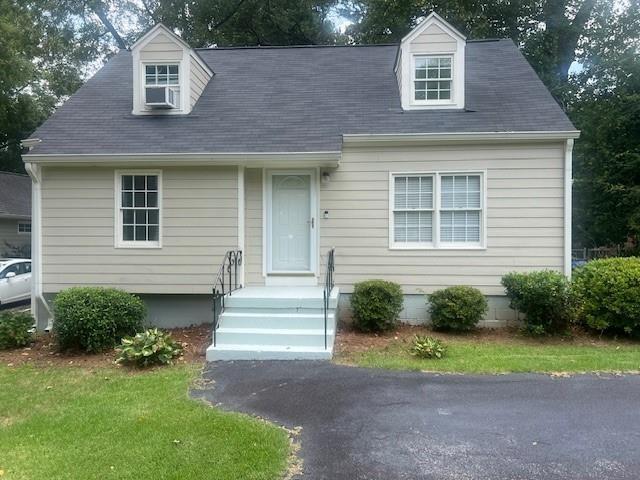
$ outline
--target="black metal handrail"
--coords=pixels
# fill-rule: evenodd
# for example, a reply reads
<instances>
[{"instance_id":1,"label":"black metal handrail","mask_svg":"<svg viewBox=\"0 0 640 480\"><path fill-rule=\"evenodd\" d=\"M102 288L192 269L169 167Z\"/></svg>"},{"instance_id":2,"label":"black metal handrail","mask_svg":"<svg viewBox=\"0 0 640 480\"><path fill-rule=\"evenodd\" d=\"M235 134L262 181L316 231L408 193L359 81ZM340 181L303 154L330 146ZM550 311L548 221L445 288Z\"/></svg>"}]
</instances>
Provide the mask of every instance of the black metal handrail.
<instances>
[{"instance_id":1,"label":"black metal handrail","mask_svg":"<svg viewBox=\"0 0 640 480\"><path fill-rule=\"evenodd\" d=\"M213 287L213 346L216 347L216 333L218 326L219 318L225 307L225 297L235 291L243 287L239 282L238 273L238 269L242 264L243 254L241 250L231 250L226 252L222 263L218 271Z\"/></svg>"},{"instance_id":2,"label":"black metal handrail","mask_svg":"<svg viewBox=\"0 0 640 480\"><path fill-rule=\"evenodd\" d=\"M327 338L328 308L329 309L330 296L334 286L335 256L335 248L331 248L327 254L325 280L323 293L324 327L324 347L326 351L328 345Z\"/></svg>"}]
</instances>

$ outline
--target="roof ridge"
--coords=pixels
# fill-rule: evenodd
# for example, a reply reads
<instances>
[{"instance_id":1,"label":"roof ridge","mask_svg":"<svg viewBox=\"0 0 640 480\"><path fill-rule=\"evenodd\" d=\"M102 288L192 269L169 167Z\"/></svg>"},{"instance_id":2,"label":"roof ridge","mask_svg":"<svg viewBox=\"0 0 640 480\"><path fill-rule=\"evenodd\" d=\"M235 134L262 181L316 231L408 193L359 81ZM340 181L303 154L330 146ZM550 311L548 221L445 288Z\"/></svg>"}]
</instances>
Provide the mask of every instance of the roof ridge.
<instances>
[{"instance_id":1,"label":"roof ridge","mask_svg":"<svg viewBox=\"0 0 640 480\"><path fill-rule=\"evenodd\" d=\"M399 43L383 43L379 44L349 44L327 45L282 45L264 46L260 45L254 46L235 46L213 47L198 47L193 50L231 50L254 49L258 50L271 49L285 49L308 48L343 48L352 47L356 48L369 47L381 47L398 46Z\"/></svg>"},{"instance_id":2,"label":"roof ridge","mask_svg":"<svg viewBox=\"0 0 640 480\"><path fill-rule=\"evenodd\" d=\"M252 50L279 49L330 48L354 48L399 46L399 43L380 43L378 44L313 44L291 45L256 45L234 46L201 47L193 48L197 51L220 50L239 50L248 49ZM466 43L477 43L492 42L509 41L509 38L487 38L485 39L468 39Z\"/></svg>"}]
</instances>

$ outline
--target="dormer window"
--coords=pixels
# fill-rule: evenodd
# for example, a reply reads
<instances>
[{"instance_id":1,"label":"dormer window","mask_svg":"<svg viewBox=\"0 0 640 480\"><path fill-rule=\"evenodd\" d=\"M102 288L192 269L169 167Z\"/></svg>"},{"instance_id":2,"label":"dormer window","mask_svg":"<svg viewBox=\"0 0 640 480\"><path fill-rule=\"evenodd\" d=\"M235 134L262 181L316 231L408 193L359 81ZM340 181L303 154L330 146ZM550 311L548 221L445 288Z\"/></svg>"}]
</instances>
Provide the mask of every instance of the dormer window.
<instances>
[{"instance_id":1,"label":"dormer window","mask_svg":"<svg viewBox=\"0 0 640 480\"><path fill-rule=\"evenodd\" d=\"M400 93L401 106L404 110L465 109L465 60L466 40L464 36L435 13L431 13L401 40L396 58L395 71Z\"/></svg>"},{"instance_id":2,"label":"dormer window","mask_svg":"<svg viewBox=\"0 0 640 480\"><path fill-rule=\"evenodd\" d=\"M186 42L162 24L157 24L131 47L133 66L133 97L132 114L137 115L189 115L214 73L196 51L192 49Z\"/></svg>"},{"instance_id":3,"label":"dormer window","mask_svg":"<svg viewBox=\"0 0 640 480\"><path fill-rule=\"evenodd\" d=\"M180 108L180 92L179 65L174 64L152 65L145 65L145 86L144 90L145 96L145 104L152 108Z\"/></svg>"},{"instance_id":4,"label":"dormer window","mask_svg":"<svg viewBox=\"0 0 640 480\"><path fill-rule=\"evenodd\" d=\"M441 102L450 103L452 98L452 56L414 56L414 100L417 102L436 103Z\"/></svg>"}]
</instances>

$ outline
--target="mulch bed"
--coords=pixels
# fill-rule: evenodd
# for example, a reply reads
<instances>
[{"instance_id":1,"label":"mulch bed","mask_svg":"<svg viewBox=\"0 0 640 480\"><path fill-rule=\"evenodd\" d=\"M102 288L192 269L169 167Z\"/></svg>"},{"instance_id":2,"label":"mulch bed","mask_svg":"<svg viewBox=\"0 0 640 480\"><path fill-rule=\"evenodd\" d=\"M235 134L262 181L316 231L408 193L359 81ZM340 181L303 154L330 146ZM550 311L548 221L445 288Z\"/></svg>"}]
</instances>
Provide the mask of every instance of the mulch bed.
<instances>
[{"instance_id":1,"label":"mulch bed","mask_svg":"<svg viewBox=\"0 0 640 480\"><path fill-rule=\"evenodd\" d=\"M446 342L454 342L459 341L485 343L518 344L532 345L541 344L550 345L557 344L602 346L629 342L637 344L637 342L616 338L602 337L577 329L573 330L568 336L536 338L524 335L516 328L501 328L495 329L481 328L467 334L455 334L440 332L435 332L428 327L420 326L402 325L393 331L380 334L362 333L345 326L339 329L334 350L337 356L360 352L372 349L380 349L398 342L409 343L415 334L434 336ZM28 347L11 350L0 351L0 365L11 366L27 364L42 366L67 366L94 367L114 365L116 354L114 350L96 354L88 354L80 352L58 352L52 334L38 334L34 343ZM174 338L183 344L185 352L177 363L197 363L204 362L206 349L211 343L211 325L203 325L194 327L172 329L168 330Z\"/></svg>"},{"instance_id":2,"label":"mulch bed","mask_svg":"<svg viewBox=\"0 0 640 480\"><path fill-rule=\"evenodd\" d=\"M496 343L508 345L550 345L597 346L618 345L622 343L638 344L632 340L602 336L576 328L571 330L567 336L554 336L534 337L523 334L519 329L514 327L496 328L480 328L468 333L459 334L434 331L430 328L423 326L402 325L392 331L378 334L370 333L361 333L348 326L344 326L338 331L334 350L337 355L362 352L371 349L382 349L394 343L409 343L415 335L426 335L433 336L446 342L456 342L481 343L485 344Z\"/></svg>"},{"instance_id":3,"label":"mulch bed","mask_svg":"<svg viewBox=\"0 0 640 480\"><path fill-rule=\"evenodd\" d=\"M79 366L88 368L113 365L116 357L116 352L112 350L97 354L90 354L79 352L58 352L52 334L42 333L37 335L35 342L28 347L11 350L0 351L0 365L11 366L30 364L41 366ZM196 327L168 329L173 338L182 343L185 351L183 357L179 358L178 363L195 363L204 361L206 349L210 344L211 336L211 325L202 325Z\"/></svg>"}]
</instances>

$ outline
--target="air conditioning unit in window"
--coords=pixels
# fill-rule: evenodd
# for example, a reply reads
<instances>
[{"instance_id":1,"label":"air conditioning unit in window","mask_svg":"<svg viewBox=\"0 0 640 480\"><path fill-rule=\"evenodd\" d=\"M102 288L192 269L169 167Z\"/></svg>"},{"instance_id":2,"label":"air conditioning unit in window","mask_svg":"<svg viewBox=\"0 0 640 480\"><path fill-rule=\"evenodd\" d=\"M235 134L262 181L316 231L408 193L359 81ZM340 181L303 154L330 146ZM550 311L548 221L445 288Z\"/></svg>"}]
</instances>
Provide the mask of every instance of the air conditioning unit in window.
<instances>
[{"instance_id":1,"label":"air conditioning unit in window","mask_svg":"<svg viewBox=\"0 0 640 480\"><path fill-rule=\"evenodd\" d=\"M154 86L150 87L145 87L145 105L155 109L170 109L178 107L179 95L179 91L177 88L168 86Z\"/></svg>"}]
</instances>

